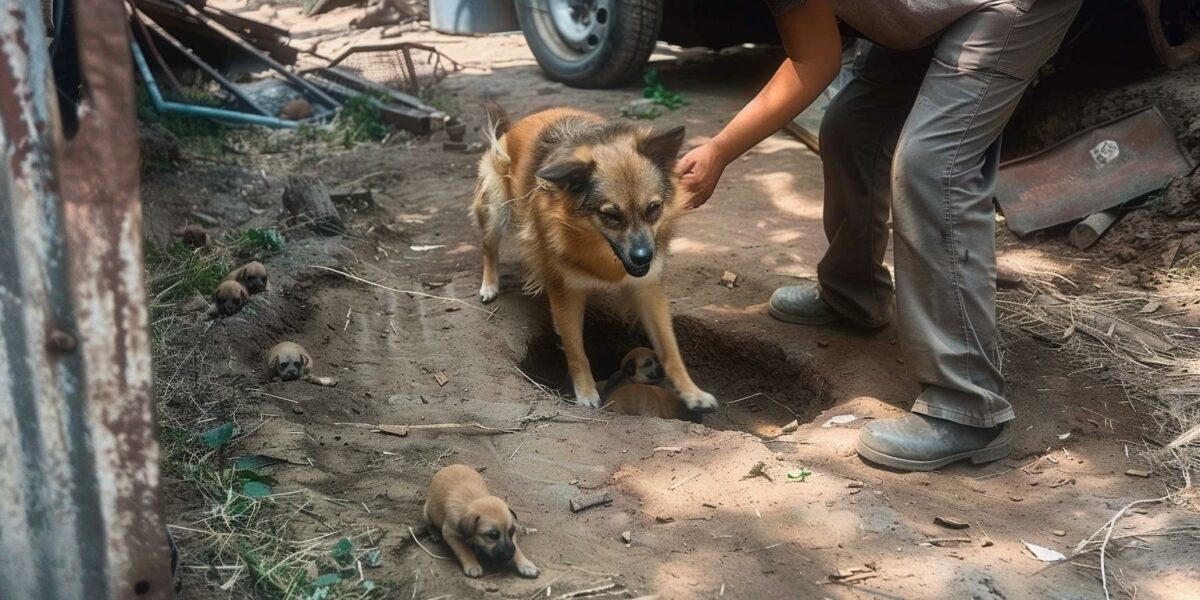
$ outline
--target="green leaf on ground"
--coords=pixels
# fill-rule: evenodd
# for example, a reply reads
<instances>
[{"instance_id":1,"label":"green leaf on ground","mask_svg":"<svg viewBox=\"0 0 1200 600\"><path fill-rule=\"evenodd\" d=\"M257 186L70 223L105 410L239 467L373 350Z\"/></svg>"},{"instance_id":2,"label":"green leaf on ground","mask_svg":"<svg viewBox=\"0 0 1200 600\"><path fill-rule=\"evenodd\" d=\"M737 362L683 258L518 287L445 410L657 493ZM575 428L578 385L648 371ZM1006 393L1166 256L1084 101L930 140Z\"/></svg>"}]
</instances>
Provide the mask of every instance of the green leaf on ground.
<instances>
[{"instance_id":1,"label":"green leaf on ground","mask_svg":"<svg viewBox=\"0 0 1200 600\"><path fill-rule=\"evenodd\" d=\"M789 481L804 482L812 475L812 472L806 468L803 468L791 471L786 474Z\"/></svg>"},{"instance_id":2,"label":"green leaf on ground","mask_svg":"<svg viewBox=\"0 0 1200 600\"><path fill-rule=\"evenodd\" d=\"M328 573L318 577L314 583L315 586L320 587L327 587L339 583L342 579L340 575L336 573Z\"/></svg>"},{"instance_id":3,"label":"green leaf on ground","mask_svg":"<svg viewBox=\"0 0 1200 600\"><path fill-rule=\"evenodd\" d=\"M382 564L382 555L380 549L373 549L364 554L364 561L367 567L372 568L379 568Z\"/></svg>"},{"instance_id":4,"label":"green leaf on ground","mask_svg":"<svg viewBox=\"0 0 1200 600\"><path fill-rule=\"evenodd\" d=\"M253 498L261 498L269 496L271 493L271 488L267 485L263 483L255 481L243 481L242 491L244 495Z\"/></svg>"},{"instance_id":5,"label":"green leaf on ground","mask_svg":"<svg viewBox=\"0 0 1200 600\"><path fill-rule=\"evenodd\" d=\"M231 440L234 430L234 425L231 421L204 432L199 435L200 439L207 447L215 449L227 444Z\"/></svg>"},{"instance_id":6,"label":"green leaf on ground","mask_svg":"<svg viewBox=\"0 0 1200 600\"><path fill-rule=\"evenodd\" d=\"M341 538L333 547L330 552L331 557L340 564L347 564L352 560L353 548L353 543L347 538Z\"/></svg>"}]
</instances>

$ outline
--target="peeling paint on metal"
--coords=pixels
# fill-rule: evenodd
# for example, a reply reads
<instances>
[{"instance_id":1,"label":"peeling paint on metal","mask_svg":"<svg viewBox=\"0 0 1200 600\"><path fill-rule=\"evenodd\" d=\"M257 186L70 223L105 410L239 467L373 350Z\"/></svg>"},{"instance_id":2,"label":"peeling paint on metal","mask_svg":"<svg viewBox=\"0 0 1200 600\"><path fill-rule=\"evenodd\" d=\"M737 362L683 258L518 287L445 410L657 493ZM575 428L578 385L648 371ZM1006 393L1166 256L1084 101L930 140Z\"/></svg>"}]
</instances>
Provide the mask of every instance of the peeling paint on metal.
<instances>
[{"instance_id":1,"label":"peeling paint on metal","mask_svg":"<svg viewBox=\"0 0 1200 600\"><path fill-rule=\"evenodd\" d=\"M0 0L0 84L0 147L4 152L0 177L0 556L0 598L169 598L173 595L162 505L141 244L138 161L131 65L123 5L116 1L74 0L75 10L88 16L88 25L79 32L81 72L88 93L79 108L80 129L70 141L61 134L40 12L27 12L30 2Z\"/></svg>"}]
</instances>

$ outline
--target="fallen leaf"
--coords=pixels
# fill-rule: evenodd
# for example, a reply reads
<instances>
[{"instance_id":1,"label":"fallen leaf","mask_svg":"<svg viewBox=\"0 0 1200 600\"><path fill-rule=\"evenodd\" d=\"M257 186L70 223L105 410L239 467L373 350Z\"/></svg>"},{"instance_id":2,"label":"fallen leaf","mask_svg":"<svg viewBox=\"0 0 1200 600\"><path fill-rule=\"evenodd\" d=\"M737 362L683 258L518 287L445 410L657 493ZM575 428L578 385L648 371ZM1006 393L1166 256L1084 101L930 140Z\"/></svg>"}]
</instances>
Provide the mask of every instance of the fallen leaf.
<instances>
[{"instance_id":1,"label":"fallen leaf","mask_svg":"<svg viewBox=\"0 0 1200 600\"><path fill-rule=\"evenodd\" d=\"M319 576L313 584L317 587L327 587L338 583L341 581L341 577L336 573L329 573Z\"/></svg>"},{"instance_id":2,"label":"fallen leaf","mask_svg":"<svg viewBox=\"0 0 1200 600\"><path fill-rule=\"evenodd\" d=\"M261 454L249 455L239 457L234 460L234 467L238 470L254 470L282 463L289 462L283 459Z\"/></svg>"},{"instance_id":3,"label":"fallen leaf","mask_svg":"<svg viewBox=\"0 0 1200 600\"><path fill-rule=\"evenodd\" d=\"M830 418L820 426L823 428L829 428L835 425L840 425L850 423L858 418L852 414L846 414L844 415L838 415Z\"/></svg>"},{"instance_id":4,"label":"fallen leaf","mask_svg":"<svg viewBox=\"0 0 1200 600\"><path fill-rule=\"evenodd\" d=\"M242 492L245 496L253 498L263 498L269 496L271 493L271 488L266 484L256 481L243 481Z\"/></svg>"},{"instance_id":5,"label":"fallen leaf","mask_svg":"<svg viewBox=\"0 0 1200 600\"><path fill-rule=\"evenodd\" d=\"M786 474L789 481L805 482L812 474L812 472L805 468L791 471Z\"/></svg>"},{"instance_id":6,"label":"fallen leaf","mask_svg":"<svg viewBox=\"0 0 1200 600\"><path fill-rule=\"evenodd\" d=\"M1056 562L1066 559L1065 555L1055 550L1027 542L1022 541L1035 558L1044 562Z\"/></svg>"},{"instance_id":7,"label":"fallen leaf","mask_svg":"<svg viewBox=\"0 0 1200 600\"><path fill-rule=\"evenodd\" d=\"M219 426L201 433L199 436L204 445L213 449L221 447L231 440L234 430L234 424L230 421Z\"/></svg>"},{"instance_id":8,"label":"fallen leaf","mask_svg":"<svg viewBox=\"0 0 1200 600\"><path fill-rule=\"evenodd\" d=\"M1161 303L1154 301L1150 301L1138 312L1141 314L1150 314L1155 312L1161 307Z\"/></svg>"}]
</instances>

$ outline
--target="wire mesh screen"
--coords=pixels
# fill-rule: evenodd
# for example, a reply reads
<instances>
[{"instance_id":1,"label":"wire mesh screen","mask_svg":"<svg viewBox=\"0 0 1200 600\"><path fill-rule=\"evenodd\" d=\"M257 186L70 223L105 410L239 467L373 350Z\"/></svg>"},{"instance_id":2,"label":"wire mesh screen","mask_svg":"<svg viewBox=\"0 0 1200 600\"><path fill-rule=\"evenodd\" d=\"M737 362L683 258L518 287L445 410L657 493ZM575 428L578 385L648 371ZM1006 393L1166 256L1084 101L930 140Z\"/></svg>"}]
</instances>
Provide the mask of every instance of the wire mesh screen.
<instances>
[{"instance_id":1,"label":"wire mesh screen","mask_svg":"<svg viewBox=\"0 0 1200 600\"><path fill-rule=\"evenodd\" d=\"M438 83L450 73L460 68L458 64L432 47L409 43L401 42L385 45L358 46L349 49L329 65L353 73L368 81L412 94L416 94Z\"/></svg>"}]
</instances>

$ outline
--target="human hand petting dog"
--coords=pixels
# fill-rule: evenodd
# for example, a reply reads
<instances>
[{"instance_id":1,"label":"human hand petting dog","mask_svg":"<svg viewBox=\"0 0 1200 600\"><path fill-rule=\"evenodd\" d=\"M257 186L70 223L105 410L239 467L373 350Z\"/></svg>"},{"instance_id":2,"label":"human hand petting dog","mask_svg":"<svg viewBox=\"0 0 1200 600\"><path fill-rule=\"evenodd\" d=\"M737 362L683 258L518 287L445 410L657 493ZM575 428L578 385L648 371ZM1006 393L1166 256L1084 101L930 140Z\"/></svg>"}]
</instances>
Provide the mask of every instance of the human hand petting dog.
<instances>
[{"instance_id":1,"label":"human hand petting dog","mask_svg":"<svg viewBox=\"0 0 1200 600\"><path fill-rule=\"evenodd\" d=\"M720 178L729 161L717 145L712 140L693 149L677 162L674 173L680 180L683 190L688 194L684 207L689 210L702 206L711 197Z\"/></svg>"}]
</instances>

